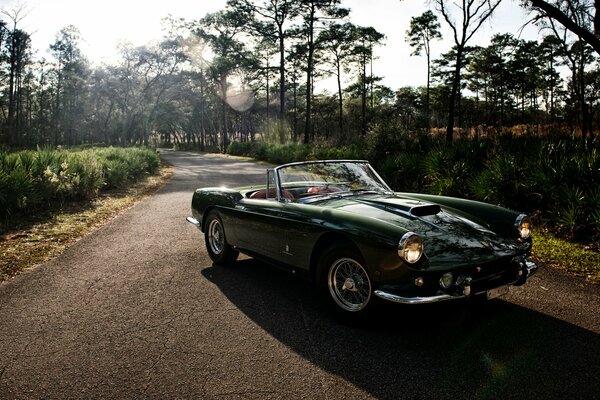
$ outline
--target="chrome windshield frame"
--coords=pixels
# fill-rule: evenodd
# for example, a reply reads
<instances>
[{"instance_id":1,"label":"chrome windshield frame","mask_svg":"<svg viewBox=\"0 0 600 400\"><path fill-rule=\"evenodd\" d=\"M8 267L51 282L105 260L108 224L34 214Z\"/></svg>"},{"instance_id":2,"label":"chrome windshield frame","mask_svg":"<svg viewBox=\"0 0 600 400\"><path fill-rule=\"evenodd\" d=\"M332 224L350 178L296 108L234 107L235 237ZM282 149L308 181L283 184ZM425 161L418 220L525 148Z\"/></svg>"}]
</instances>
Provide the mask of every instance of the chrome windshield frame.
<instances>
[{"instance_id":1,"label":"chrome windshield frame","mask_svg":"<svg viewBox=\"0 0 600 400\"><path fill-rule=\"evenodd\" d=\"M377 182L386 192L393 193L393 191L374 169L367 160L349 160L345 159L343 160L324 160L306 161L283 164L274 168L276 192L278 201L282 201L281 191L282 189L281 176L280 171L287 168L292 167L305 165L324 164L361 164L366 166Z\"/></svg>"}]
</instances>

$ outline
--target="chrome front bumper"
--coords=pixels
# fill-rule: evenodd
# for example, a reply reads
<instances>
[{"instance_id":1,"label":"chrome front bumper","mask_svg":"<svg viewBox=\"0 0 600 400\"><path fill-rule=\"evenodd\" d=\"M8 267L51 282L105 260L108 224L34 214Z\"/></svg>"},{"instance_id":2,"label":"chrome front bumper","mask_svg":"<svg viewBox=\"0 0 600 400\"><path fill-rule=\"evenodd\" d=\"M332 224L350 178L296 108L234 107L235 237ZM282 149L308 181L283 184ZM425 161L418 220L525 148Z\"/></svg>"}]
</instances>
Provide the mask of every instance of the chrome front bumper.
<instances>
[{"instance_id":1,"label":"chrome front bumper","mask_svg":"<svg viewBox=\"0 0 600 400\"><path fill-rule=\"evenodd\" d=\"M538 269L538 265L534 263L534 262L530 260L526 260L525 263L525 268L527 277L528 277L534 272Z\"/></svg>"},{"instance_id":2,"label":"chrome front bumper","mask_svg":"<svg viewBox=\"0 0 600 400\"><path fill-rule=\"evenodd\" d=\"M188 216L186 219L186 221L194 225L199 226L200 224L200 222L196 219L194 217Z\"/></svg>"},{"instance_id":3,"label":"chrome front bumper","mask_svg":"<svg viewBox=\"0 0 600 400\"><path fill-rule=\"evenodd\" d=\"M453 296L448 294L443 294L431 296L423 297L404 297L379 290L373 291L376 296L388 301L391 301L397 303L414 305L415 304L423 304L432 303L455 299L466 298L467 294L463 293L462 295Z\"/></svg>"},{"instance_id":4,"label":"chrome front bumper","mask_svg":"<svg viewBox=\"0 0 600 400\"><path fill-rule=\"evenodd\" d=\"M409 305L434 303L443 301L467 298L471 295L470 278L463 278L465 283L458 287L459 292L453 295L443 293L430 296L416 297L406 297L380 290L375 290L374 293L379 298L389 301L402 304L411 304ZM521 266L517 280L507 284L506 286L519 286L525 283L530 276L538 270L538 265L526 258L521 264Z\"/></svg>"}]
</instances>

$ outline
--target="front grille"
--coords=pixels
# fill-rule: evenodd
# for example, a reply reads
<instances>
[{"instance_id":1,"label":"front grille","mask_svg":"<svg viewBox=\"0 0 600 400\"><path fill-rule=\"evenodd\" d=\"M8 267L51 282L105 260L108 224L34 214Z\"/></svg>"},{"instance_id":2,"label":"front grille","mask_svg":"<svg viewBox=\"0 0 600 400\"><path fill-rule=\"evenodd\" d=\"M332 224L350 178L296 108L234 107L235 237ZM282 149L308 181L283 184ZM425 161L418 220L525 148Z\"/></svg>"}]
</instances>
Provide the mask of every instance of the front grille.
<instances>
[{"instance_id":1,"label":"front grille","mask_svg":"<svg viewBox=\"0 0 600 400\"><path fill-rule=\"evenodd\" d=\"M496 261L475 266L469 274L472 278L471 286L473 291L480 292L508 284L514 283L517 279L518 265L512 262L512 258L504 258ZM478 267L481 269L480 272L476 272Z\"/></svg>"}]
</instances>

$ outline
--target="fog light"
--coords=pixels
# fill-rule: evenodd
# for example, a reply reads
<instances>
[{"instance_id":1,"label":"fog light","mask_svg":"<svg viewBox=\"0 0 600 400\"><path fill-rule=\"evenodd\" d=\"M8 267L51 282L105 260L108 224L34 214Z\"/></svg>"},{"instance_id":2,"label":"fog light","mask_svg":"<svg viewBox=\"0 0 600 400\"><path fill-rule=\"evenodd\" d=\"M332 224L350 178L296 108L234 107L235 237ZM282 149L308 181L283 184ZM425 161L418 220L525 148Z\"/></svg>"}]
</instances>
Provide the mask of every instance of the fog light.
<instances>
[{"instance_id":1,"label":"fog light","mask_svg":"<svg viewBox=\"0 0 600 400\"><path fill-rule=\"evenodd\" d=\"M446 272L448 273L443 274L439 281L440 287L444 289L447 289L452 285L453 281L453 274L450 272Z\"/></svg>"},{"instance_id":2,"label":"fog light","mask_svg":"<svg viewBox=\"0 0 600 400\"><path fill-rule=\"evenodd\" d=\"M519 235L522 240L526 240L530 238L531 234L531 228L532 226L531 221L529 217L523 214L522 214L517 217L517 218L515 222L515 226L517 229Z\"/></svg>"},{"instance_id":3,"label":"fog light","mask_svg":"<svg viewBox=\"0 0 600 400\"><path fill-rule=\"evenodd\" d=\"M421 277L417 277L416 279L415 277L414 284L419 287L423 286L424 282L424 279Z\"/></svg>"}]
</instances>

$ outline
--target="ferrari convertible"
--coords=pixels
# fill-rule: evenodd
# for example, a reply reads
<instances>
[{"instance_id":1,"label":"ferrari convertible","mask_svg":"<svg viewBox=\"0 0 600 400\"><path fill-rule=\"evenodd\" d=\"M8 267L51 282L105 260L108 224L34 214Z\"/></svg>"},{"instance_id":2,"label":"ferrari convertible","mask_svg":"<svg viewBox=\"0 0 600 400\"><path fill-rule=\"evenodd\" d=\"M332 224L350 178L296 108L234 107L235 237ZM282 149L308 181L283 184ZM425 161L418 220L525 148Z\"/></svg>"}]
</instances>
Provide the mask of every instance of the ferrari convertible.
<instances>
[{"instance_id":1,"label":"ferrari convertible","mask_svg":"<svg viewBox=\"0 0 600 400\"><path fill-rule=\"evenodd\" d=\"M368 314L378 300L382 300L405 304L423 304L463 298L490 299L506 294L511 286L523 285L538 266L529 259L532 245L530 219L526 215L490 204L457 198L421 194L393 192L367 161L344 160L290 163L266 170L266 180L260 185L238 188L209 187L197 189L192 196L191 217L186 218L203 232L207 251L214 264L233 264L241 252L310 279L333 311L344 317L360 318Z\"/></svg>"}]
</instances>

